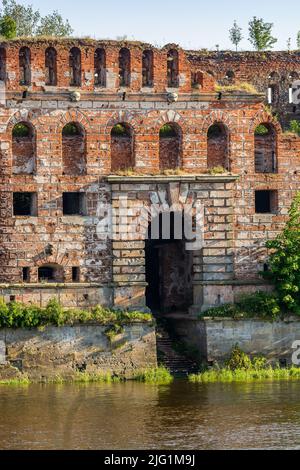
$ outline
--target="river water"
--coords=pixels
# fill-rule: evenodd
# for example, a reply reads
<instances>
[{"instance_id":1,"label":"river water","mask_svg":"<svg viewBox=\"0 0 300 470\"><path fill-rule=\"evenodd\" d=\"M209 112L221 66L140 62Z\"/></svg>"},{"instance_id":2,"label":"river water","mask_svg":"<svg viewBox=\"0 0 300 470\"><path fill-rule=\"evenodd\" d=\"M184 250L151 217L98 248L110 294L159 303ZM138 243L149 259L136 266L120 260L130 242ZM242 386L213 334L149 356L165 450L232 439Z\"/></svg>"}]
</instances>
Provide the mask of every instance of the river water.
<instances>
[{"instance_id":1,"label":"river water","mask_svg":"<svg viewBox=\"0 0 300 470\"><path fill-rule=\"evenodd\" d=\"M215 384L190 384L185 381L176 381L172 384L165 386L147 385L133 382L110 384L0 386L0 449L6 449L179 449L283 449L300 448L300 381L290 382Z\"/></svg>"}]
</instances>

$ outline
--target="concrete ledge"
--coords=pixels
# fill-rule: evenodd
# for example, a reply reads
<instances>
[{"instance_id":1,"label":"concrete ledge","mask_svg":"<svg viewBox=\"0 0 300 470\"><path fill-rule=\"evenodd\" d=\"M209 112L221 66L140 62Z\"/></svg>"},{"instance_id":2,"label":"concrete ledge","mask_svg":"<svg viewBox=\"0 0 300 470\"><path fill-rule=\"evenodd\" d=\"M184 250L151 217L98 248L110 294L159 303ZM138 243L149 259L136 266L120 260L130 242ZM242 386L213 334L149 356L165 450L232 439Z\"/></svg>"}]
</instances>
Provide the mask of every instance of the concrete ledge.
<instances>
[{"instance_id":1,"label":"concrete ledge","mask_svg":"<svg viewBox=\"0 0 300 470\"><path fill-rule=\"evenodd\" d=\"M195 175L191 175L188 174L184 175L174 175L170 176L160 175L147 175L125 176L110 175L104 178L110 183L135 183L139 182L144 183L158 183L181 182L203 182L212 183L223 182L223 183L236 181L239 177L239 175L215 175L217 176L203 174Z\"/></svg>"}]
</instances>

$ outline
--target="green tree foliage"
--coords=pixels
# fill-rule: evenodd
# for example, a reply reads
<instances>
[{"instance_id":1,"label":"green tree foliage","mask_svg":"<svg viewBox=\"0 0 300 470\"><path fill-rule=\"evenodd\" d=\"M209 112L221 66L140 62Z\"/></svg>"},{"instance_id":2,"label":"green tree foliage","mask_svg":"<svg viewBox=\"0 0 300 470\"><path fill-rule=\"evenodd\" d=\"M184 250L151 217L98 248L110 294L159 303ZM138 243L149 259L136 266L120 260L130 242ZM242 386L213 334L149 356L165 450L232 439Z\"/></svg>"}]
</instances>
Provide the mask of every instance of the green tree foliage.
<instances>
[{"instance_id":1,"label":"green tree foliage","mask_svg":"<svg viewBox=\"0 0 300 470\"><path fill-rule=\"evenodd\" d=\"M40 24L37 30L37 35L42 36L46 36L65 37L69 36L74 32L70 25L68 20L64 21L62 17L58 12L59 11L54 11L54 12L42 18L41 19Z\"/></svg>"},{"instance_id":2,"label":"green tree foliage","mask_svg":"<svg viewBox=\"0 0 300 470\"><path fill-rule=\"evenodd\" d=\"M16 36L19 37L25 36L26 37L41 35L54 36L66 36L71 35L73 31L67 19L65 22L57 11L54 11L50 14L44 17L41 16L39 10L35 10L33 6L29 4L26 6L14 0L2 0L2 5L1 18L8 17L13 18L16 24Z\"/></svg>"},{"instance_id":3,"label":"green tree foliage","mask_svg":"<svg viewBox=\"0 0 300 470\"><path fill-rule=\"evenodd\" d=\"M300 192L296 195L289 212L289 219L282 233L278 235L276 239L267 242L267 246L272 252L269 261L269 270L262 275L274 283L280 301L287 311L288 310L300 315Z\"/></svg>"},{"instance_id":4,"label":"green tree foliage","mask_svg":"<svg viewBox=\"0 0 300 470\"><path fill-rule=\"evenodd\" d=\"M277 41L277 39L273 37L271 33L272 33L273 23L269 23L265 22L262 18L258 18L254 16L252 20L249 23L249 39L250 43L254 46L257 51L262 51L267 49L271 49Z\"/></svg>"},{"instance_id":5,"label":"green tree foliage","mask_svg":"<svg viewBox=\"0 0 300 470\"><path fill-rule=\"evenodd\" d=\"M296 120L291 120L290 123L290 131L294 133L299 135L300 137L300 121Z\"/></svg>"},{"instance_id":6,"label":"green tree foliage","mask_svg":"<svg viewBox=\"0 0 300 470\"><path fill-rule=\"evenodd\" d=\"M297 35L297 48L300 49L300 30Z\"/></svg>"},{"instance_id":7,"label":"green tree foliage","mask_svg":"<svg viewBox=\"0 0 300 470\"><path fill-rule=\"evenodd\" d=\"M8 39L12 39L17 36L16 35L16 23L12 17L8 16L4 16L0 18L0 35Z\"/></svg>"},{"instance_id":8,"label":"green tree foliage","mask_svg":"<svg viewBox=\"0 0 300 470\"><path fill-rule=\"evenodd\" d=\"M238 26L238 25L235 19L233 26L229 31L230 37L231 42L235 45L236 49L237 50L238 50L238 46L240 42L241 42L243 38L242 33L242 28Z\"/></svg>"}]
</instances>

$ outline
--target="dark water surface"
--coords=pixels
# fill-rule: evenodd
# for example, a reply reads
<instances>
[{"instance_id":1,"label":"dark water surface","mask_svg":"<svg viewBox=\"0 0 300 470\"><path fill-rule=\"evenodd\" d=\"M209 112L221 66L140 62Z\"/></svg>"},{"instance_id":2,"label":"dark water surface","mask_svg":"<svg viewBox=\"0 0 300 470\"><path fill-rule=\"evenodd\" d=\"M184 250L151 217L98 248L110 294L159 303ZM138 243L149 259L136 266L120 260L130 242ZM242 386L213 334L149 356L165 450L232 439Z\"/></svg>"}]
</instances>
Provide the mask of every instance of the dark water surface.
<instances>
[{"instance_id":1,"label":"dark water surface","mask_svg":"<svg viewBox=\"0 0 300 470\"><path fill-rule=\"evenodd\" d=\"M300 448L300 381L290 382L235 384L213 384L205 385L193 384L183 381L176 381L172 385L164 386L145 385L133 382L118 384L42 385L20 386L0 386L0 449L180 449L207 449Z\"/></svg>"}]
</instances>

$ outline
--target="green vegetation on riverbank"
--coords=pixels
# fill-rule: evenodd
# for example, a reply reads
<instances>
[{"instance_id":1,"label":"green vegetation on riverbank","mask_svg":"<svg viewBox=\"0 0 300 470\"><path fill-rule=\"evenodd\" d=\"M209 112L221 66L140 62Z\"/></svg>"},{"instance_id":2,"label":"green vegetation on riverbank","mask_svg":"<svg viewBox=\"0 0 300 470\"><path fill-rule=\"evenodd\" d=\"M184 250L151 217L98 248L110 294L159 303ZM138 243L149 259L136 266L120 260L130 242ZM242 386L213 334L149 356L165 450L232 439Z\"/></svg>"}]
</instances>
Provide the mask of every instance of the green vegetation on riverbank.
<instances>
[{"instance_id":1,"label":"green vegetation on riverbank","mask_svg":"<svg viewBox=\"0 0 300 470\"><path fill-rule=\"evenodd\" d=\"M198 374L191 374L189 377L189 381L195 383L229 382L245 382L259 380L285 380L300 379L300 368L295 367L281 368L278 366L274 367L267 364L266 358L259 356L255 356L251 358L236 345L232 350L230 357L225 363L224 368L214 368L201 372Z\"/></svg>"},{"instance_id":2,"label":"green vegetation on riverbank","mask_svg":"<svg viewBox=\"0 0 300 470\"><path fill-rule=\"evenodd\" d=\"M173 377L169 371L169 370L162 366L157 367L159 368L146 369L137 373L134 377L134 380L150 384L168 384L172 382L174 378Z\"/></svg>"},{"instance_id":3,"label":"green vegetation on riverbank","mask_svg":"<svg viewBox=\"0 0 300 470\"><path fill-rule=\"evenodd\" d=\"M193 374L189 376L189 381L195 383L231 382L244 382L262 380L260 381L269 380L287 380L300 379L300 368L295 367L285 368L275 368L269 367L262 370L254 370L237 369L233 371L227 368L217 370L215 369L210 370L197 374Z\"/></svg>"},{"instance_id":4,"label":"green vegetation on riverbank","mask_svg":"<svg viewBox=\"0 0 300 470\"><path fill-rule=\"evenodd\" d=\"M164 367L160 366L155 368L148 368L136 372L131 379L127 379L121 375L116 375L109 372L78 372L70 377L65 377L58 375L40 380L32 380L27 376L25 375L19 378L0 380L0 385L29 385L35 383L55 384L80 383L114 383L132 381L142 382L146 384L153 384L160 385L172 383L173 378L169 371Z\"/></svg>"},{"instance_id":5,"label":"green vegetation on riverbank","mask_svg":"<svg viewBox=\"0 0 300 470\"><path fill-rule=\"evenodd\" d=\"M147 314L135 311L130 311L112 310L98 305L90 310L70 309L62 307L56 299L50 300L46 307L42 308L34 305L26 305L21 303L15 302L6 303L0 299L0 328L39 328L51 325L56 326L62 326L66 325L71 326L75 324L96 323L103 325L115 325L116 329L122 325L138 322L142 322L149 323L153 322L153 318L151 314Z\"/></svg>"}]
</instances>

